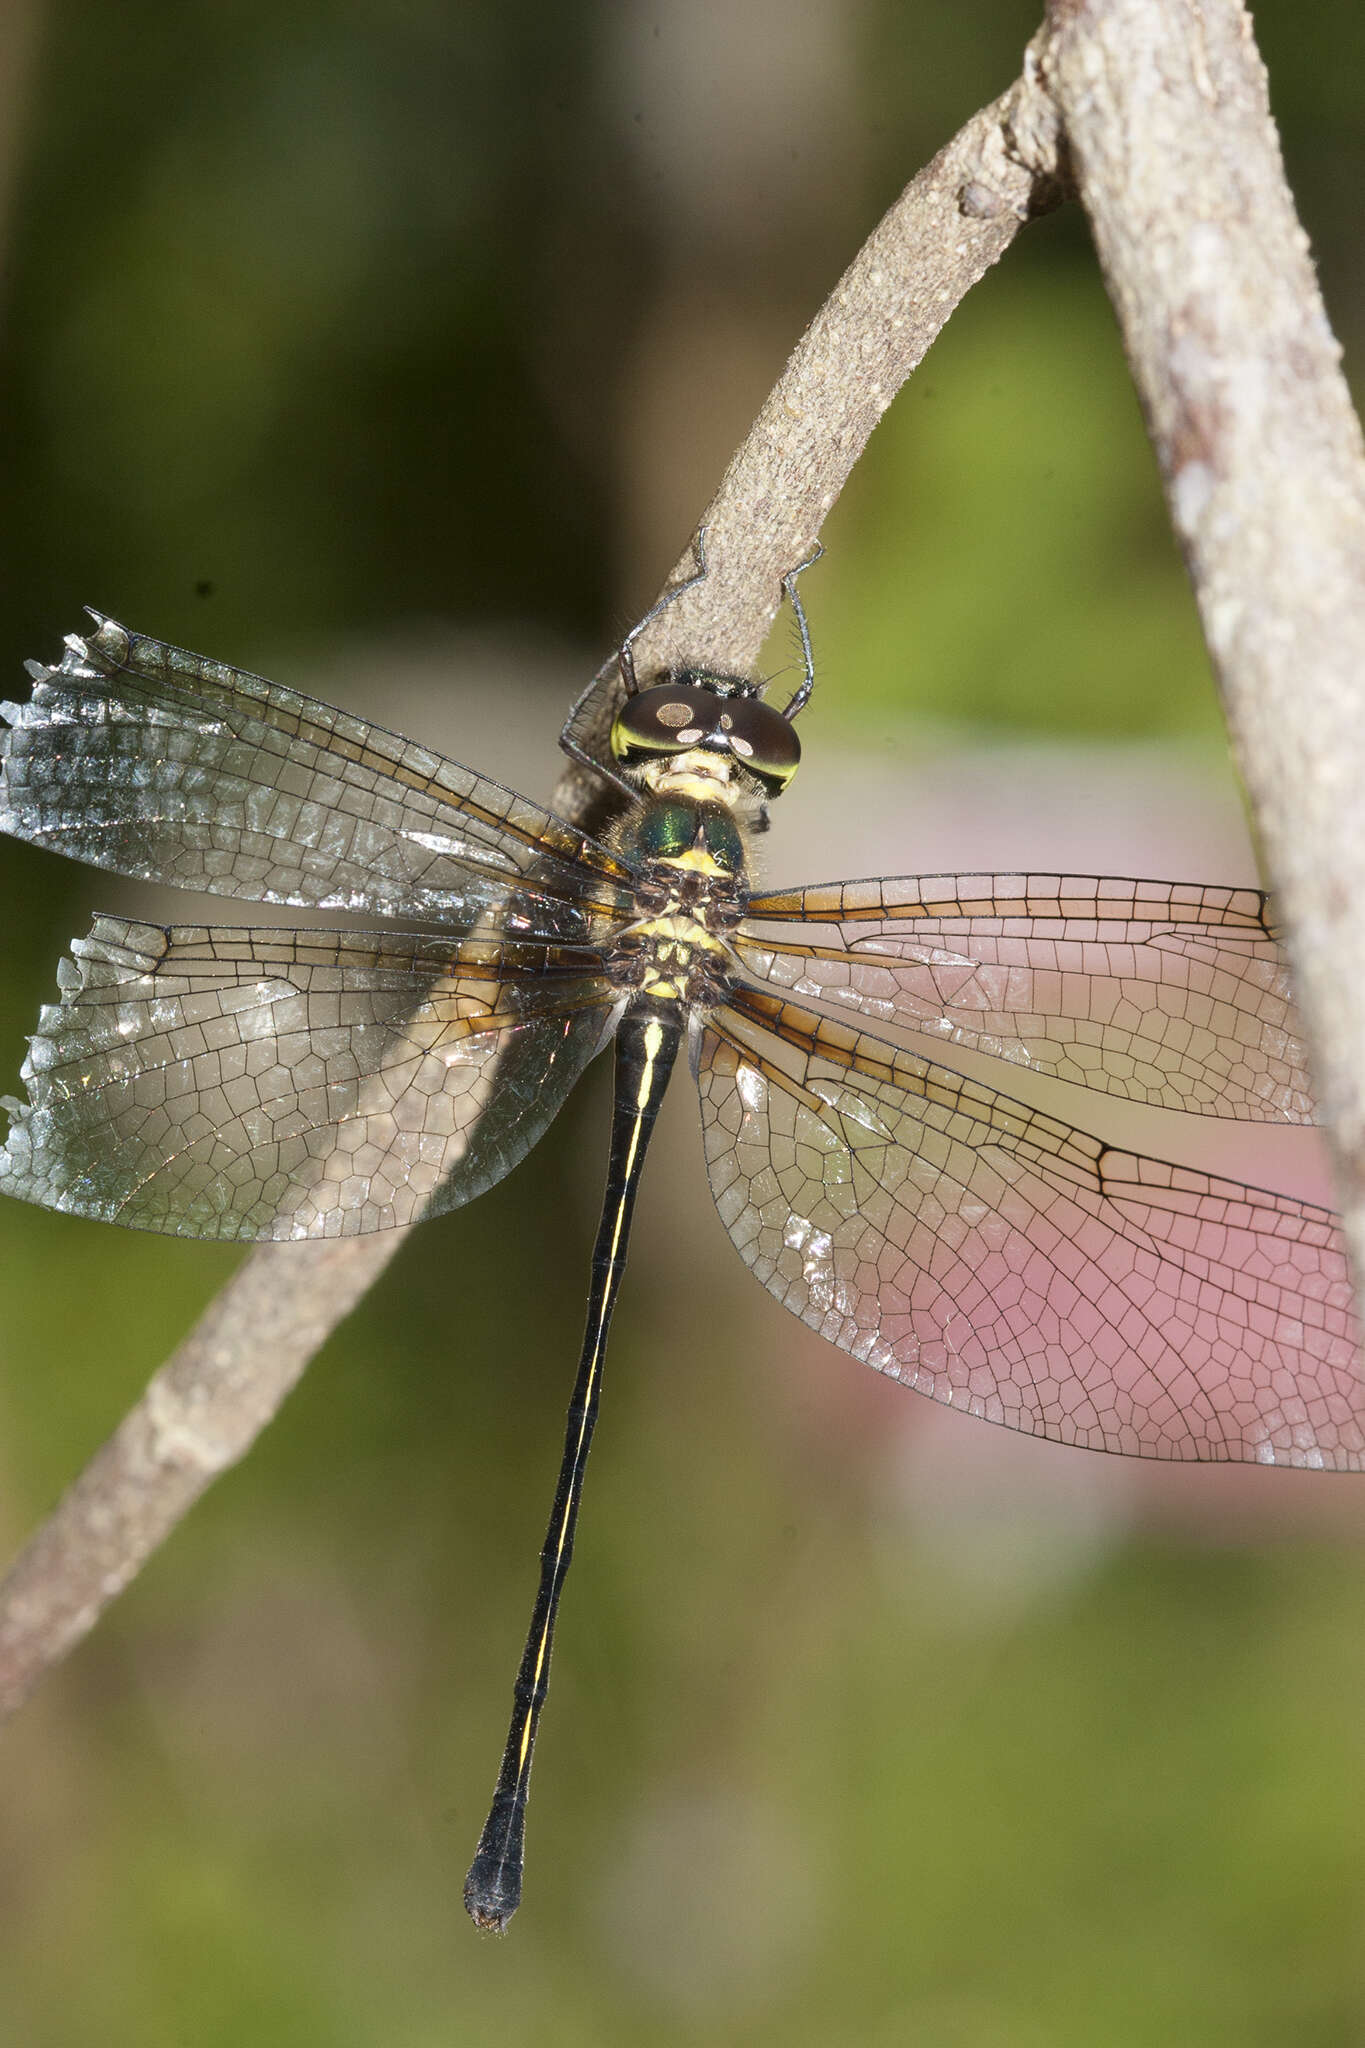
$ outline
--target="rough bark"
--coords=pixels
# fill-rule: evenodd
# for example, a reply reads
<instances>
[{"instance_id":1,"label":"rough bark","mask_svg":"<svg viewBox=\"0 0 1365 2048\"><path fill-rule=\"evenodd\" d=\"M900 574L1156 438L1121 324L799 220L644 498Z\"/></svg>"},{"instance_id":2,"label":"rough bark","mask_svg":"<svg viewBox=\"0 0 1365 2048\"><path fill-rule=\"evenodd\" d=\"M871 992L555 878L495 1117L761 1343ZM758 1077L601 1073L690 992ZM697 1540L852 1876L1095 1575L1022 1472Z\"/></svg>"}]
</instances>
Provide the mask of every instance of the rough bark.
<instances>
[{"instance_id":1,"label":"rough bark","mask_svg":"<svg viewBox=\"0 0 1365 2048\"><path fill-rule=\"evenodd\" d=\"M1172 521L1184 551L1270 878L1279 897L1357 1275L1365 1274L1365 625L1365 449L1284 170L1250 15L1234 0L1053 0L1031 66L1056 106L1165 483Z\"/></svg>"},{"instance_id":2,"label":"rough bark","mask_svg":"<svg viewBox=\"0 0 1365 2048\"><path fill-rule=\"evenodd\" d=\"M634 645L637 672L642 677L682 663L724 673L751 671L780 602L782 577L809 557L827 515L884 412L968 291L1000 259L1026 221L1058 203L1066 183L1052 108L1030 72L974 117L912 181L870 235L801 338L698 524L705 530L706 579L678 596ZM602 670L579 735L598 757L622 694L614 656ZM560 786L560 805L591 804L597 792L573 769ZM676 563L666 589L696 573L691 547Z\"/></svg>"}]
</instances>

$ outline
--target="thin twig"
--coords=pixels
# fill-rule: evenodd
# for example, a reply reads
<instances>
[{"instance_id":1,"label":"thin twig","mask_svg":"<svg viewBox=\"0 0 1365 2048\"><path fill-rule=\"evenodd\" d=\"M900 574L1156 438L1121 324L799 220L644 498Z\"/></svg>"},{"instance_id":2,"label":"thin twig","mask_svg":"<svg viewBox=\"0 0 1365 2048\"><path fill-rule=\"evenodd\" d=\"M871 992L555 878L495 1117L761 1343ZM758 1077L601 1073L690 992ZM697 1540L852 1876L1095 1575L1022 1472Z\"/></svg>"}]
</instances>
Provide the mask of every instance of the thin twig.
<instances>
[{"instance_id":1,"label":"thin twig","mask_svg":"<svg viewBox=\"0 0 1365 2048\"><path fill-rule=\"evenodd\" d=\"M1057 104L1182 544L1270 874L1278 890L1324 1118L1333 1142L1348 1238L1358 1277L1365 1273L1365 449L1284 171L1249 15L1234 0L1051 0L1048 22L1032 50L1036 69Z\"/></svg>"},{"instance_id":2,"label":"thin twig","mask_svg":"<svg viewBox=\"0 0 1365 2048\"><path fill-rule=\"evenodd\" d=\"M1058 203L1066 188L1053 110L1035 80L1028 74L968 123L912 181L870 235L803 335L703 515L707 576L677 598L640 637L633 651L640 676L683 664L739 674L752 670L780 601L781 578L808 557L830 510L890 402L920 362L967 291L1001 258L1024 223ZM603 665L588 727L599 753L621 695L615 659ZM559 787L560 806L591 801L594 793L572 769ZM667 581L679 584L696 569L690 544Z\"/></svg>"},{"instance_id":3,"label":"thin twig","mask_svg":"<svg viewBox=\"0 0 1365 2048\"><path fill-rule=\"evenodd\" d=\"M321 1244L265 1245L253 1252L21 1552L0 1589L0 1716L21 1705L42 1673L75 1646L212 1481L248 1450L335 1325L351 1310L391 1257L399 1231Z\"/></svg>"},{"instance_id":4,"label":"thin twig","mask_svg":"<svg viewBox=\"0 0 1365 2048\"><path fill-rule=\"evenodd\" d=\"M780 577L802 559L883 411L967 291L1002 254L1025 219L1052 202L1056 191L1055 129L1035 84L1023 81L972 120L908 188L878 227L802 340L705 514L709 573L704 584L672 606L637 654L643 671L662 657L733 670L752 666L777 605ZM217 1474L242 1457L327 1337L379 1275L407 1233L397 1230L321 1246L264 1246L251 1254L19 1556L0 1588L0 1715L18 1706L45 1672L75 1645ZM559 787L560 810L581 821L597 793L592 778L570 769ZM597 709L608 720L614 676L609 664Z\"/></svg>"}]
</instances>

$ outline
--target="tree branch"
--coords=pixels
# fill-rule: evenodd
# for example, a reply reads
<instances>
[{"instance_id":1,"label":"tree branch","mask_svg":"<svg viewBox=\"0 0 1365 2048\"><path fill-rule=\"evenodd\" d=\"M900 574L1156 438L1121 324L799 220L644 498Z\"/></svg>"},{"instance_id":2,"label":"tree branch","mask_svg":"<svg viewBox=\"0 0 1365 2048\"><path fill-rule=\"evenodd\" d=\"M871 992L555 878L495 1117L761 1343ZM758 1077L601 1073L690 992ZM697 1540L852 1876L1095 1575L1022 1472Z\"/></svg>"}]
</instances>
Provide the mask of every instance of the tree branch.
<instances>
[{"instance_id":1,"label":"tree branch","mask_svg":"<svg viewBox=\"0 0 1365 2048\"><path fill-rule=\"evenodd\" d=\"M671 607L637 647L642 673L670 658L665 648L696 665L741 671L753 665L776 608L781 576L802 560L882 413L972 284L1002 255L1023 222L1058 197L1055 123L1035 82L1028 76L965 126L890 209L806 333L706 511L708 578ZM321 1245L266 1245L251 1254L28 1544L0 1586L0 1715L15 1710L45 1672L77 1643L217 1474L242 1457L325 1340L392 1259L404 1230ZM581 823L598 797L595 778L571 768L559 785L559 809ZM612 714L616 678L613 660L586 710L586 735L601 745ZM690 552L669 582L690 572Z\"/></svg>"},{"instance_id":2,"label":"tree branch","mask_svg":"<svg viewBox=\"0 0 1365 2048\"><path fill-rule=\"evenodd\" d=\"M1283 907L1297 991L1313 1052L1317 1090L1336 1156L1347 1234L1358 1276L1365 1274L1365 575L1365 450L1284 172L1249 14L1230 0L1050 0L1047 23L1032 49L1034 67L1055 101L1155 447L1268 864Z\"/></svg>"},{"instance_id":3,"label":"tree branch","mask_svg":"<svg viewBox=\"0 0 1365 2048\"><path fill-rule=\"evenodd\" d=\"M732 674L752 670L779 605L781 578L808 557L823 524L879 420L970 288L1001 258L1024 222L1058 204L1066 189L1053 109L1030 71L964 126L910 184L872 232L800 340L698 524L706 533L707 578L679 595L634 644L639 675L684 665ZM599 673L597 688L578 729L586 746L600 758L622 693L614 655ZM599 794L580 770L570 769L559 786L560 807L592 806ZM691 543L664 586L678 585L696 571Z\"/></svg>"},{"instance_id":4,"label":"tree branch","mask_svg":"<svg viewBox=\"0 0 1365 2048\"><path fill-rule=\"evenodd\" d=\"M23 1550L0 1587L0 1717L19 1707L43 1672L75 1645L217 1475L239 1460L273 1416L331 1330L348 1314L393 1254L396 1232L322 1244L264 1245L251 1254Z\"/></svg>"}]
</instances>

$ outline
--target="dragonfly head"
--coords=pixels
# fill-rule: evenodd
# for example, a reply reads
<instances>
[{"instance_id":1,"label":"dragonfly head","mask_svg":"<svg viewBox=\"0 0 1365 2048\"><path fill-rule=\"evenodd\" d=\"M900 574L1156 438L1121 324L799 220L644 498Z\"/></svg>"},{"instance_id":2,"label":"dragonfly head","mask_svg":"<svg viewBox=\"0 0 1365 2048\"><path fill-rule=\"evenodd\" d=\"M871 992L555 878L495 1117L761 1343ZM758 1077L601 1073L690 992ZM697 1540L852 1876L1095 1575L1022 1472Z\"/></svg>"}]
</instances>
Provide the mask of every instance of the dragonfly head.
<instances>
[{"instance_id":1,"label":"dragonfly head","mask_svg":"<svg viewBox=\"0 0 1365 2048\"><path fill-rule=\"evenodd\" d=\"M738 678L685 670L662 682L626 697L610 732L613 756L625 769L637 771L647 787L661 790L678 770L701 782L710 778L721 785L747 784L771 799L783 791L799 765L801 746L787 717L762 699L758 684Z\"/></svg>"}]
</instances>

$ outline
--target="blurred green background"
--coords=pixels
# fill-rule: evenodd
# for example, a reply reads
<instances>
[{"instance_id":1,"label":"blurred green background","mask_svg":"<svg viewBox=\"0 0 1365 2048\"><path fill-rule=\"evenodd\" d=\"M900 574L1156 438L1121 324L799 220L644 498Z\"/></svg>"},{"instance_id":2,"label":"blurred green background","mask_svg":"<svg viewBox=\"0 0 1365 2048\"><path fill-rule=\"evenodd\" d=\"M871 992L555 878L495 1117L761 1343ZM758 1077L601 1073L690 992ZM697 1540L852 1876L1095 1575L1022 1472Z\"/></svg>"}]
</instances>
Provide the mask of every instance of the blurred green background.
<instances>
[{"instance_id":1,"label":"blurred green background","mask_svg":"<svg viewBox=\"0 0 1365 2048\"><path fill-rule=\"evenodd\" d=\"M458 1899L500 1750L572 1375L605 1132L604 1074L594 1073L529 1164L490 1196L411 1241L243 1467L223 1481L0 1745L0 2041L33 2048L436 2048L436 2044L774 2043L981 2048L1357 2043L1364 2039L1365 1501L1353 1482L1257 1471L1166 1472L1022 1442L917 1401L810 1338L750 1280L709 1208L687 1081L664 1122L626 1283L531 1805L527 1902L504 1943L476 1938ZM905 179L1015 73L1035 12L1014 0L564 4L14 0L0 17L0 157L4 282L0 577L7 690L95 603L138 626L347 702L545 796L566 703L654 592L806 319ZM806 581L822 682L804 727L808 763L772 836L775 878L1017 864L1247 880L1255 873L1196 625L1084 226L1072 212L1035 225L967 304L891 412L826 530L827 558ZM17 1545L233 1267L233 1254L5 1207L0 1215L0 1535ZM1349 365L1365 328L1359 241L1365 24L1354 0L1268 0L1256 16L1289 165ZM12 1078L59 952L92 912L152 900L57 859L4 843L0 1074ZM1312 1138L1219 1135L1247 1177L1322 1192ZM1192 1158L1206 1135L1165 1118L1149 1147Z\"/></svg>"}]
</instances>

